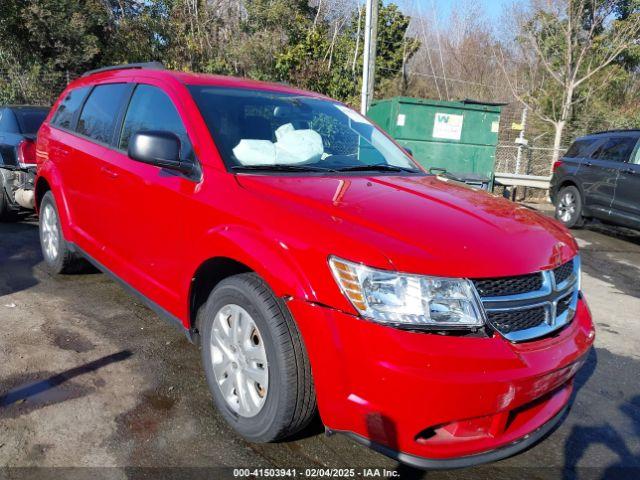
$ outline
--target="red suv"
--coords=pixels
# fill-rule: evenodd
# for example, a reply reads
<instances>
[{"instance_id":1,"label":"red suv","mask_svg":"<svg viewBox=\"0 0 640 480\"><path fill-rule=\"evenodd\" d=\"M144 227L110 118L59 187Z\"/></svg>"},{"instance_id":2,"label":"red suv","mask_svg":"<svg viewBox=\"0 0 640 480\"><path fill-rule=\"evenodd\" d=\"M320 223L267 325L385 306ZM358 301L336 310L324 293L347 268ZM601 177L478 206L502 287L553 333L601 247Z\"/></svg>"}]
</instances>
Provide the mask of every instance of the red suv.
<instances>
[{"instance_id":1,"label":"red suv","mask_svg":"<svg viewBox=\"0 0 640 480\"><path fill-rule=\"evenodd\" d=\"M36 196L45 264L54 272L72 272L84 258L123 283L201 347L203 365L216 407L237 432L252 442L278 441L304 428L318 410L328 432L341 432L395 459L423 468L468 466L505 457L532 445L564 417L572 391L572 380L594 340L594 326L580 287L580 265L576 243L564 226L508 201L425 173L406 152L367 119L335 100L285 86L239 79L166 71L160 65L146 64L97 70L68 85L38 134Z\"/></svg>"}]
</instances>

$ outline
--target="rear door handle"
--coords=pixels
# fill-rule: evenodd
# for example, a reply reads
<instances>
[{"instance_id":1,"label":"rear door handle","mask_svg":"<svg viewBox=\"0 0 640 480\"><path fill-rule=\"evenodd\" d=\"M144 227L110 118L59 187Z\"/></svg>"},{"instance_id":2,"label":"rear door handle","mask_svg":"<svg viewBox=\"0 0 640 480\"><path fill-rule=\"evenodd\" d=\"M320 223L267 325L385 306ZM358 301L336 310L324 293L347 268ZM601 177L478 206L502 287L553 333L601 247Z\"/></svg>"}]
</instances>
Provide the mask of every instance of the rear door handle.
<instances>
[{"instance_id":1,"label":"rear door handle","mask_svg":"<svg viewBox=\"0 0 640 480\"><path fill-rule=\"evenodd\" d=\"M623 169L622 172L626 174L634 174L635 172L634 170L630 168L625 168L627 169Z\"/></svg>"},{"instance_id":2,"label":"rear door handle","mask_svg":"<svg viewBox=\"0 0 640 480\"><path fill-rule=\"evenodd\" d=\"M592 162L585 162L585 163L584 165L588 167L591 167L593 165Z\"/></svg>"},{"instance_id":3,"label":"rear door handle","mask_svg":"<svg viewBox=\"0 0 640 480\"><path fill-rule=\"evenodd\" d=\"M103 167L105 166L101 167L101 171L108 176L112 178L116 178L120 175L118 173L114 171L107 167Z\"/></svg>"}]
</instances>

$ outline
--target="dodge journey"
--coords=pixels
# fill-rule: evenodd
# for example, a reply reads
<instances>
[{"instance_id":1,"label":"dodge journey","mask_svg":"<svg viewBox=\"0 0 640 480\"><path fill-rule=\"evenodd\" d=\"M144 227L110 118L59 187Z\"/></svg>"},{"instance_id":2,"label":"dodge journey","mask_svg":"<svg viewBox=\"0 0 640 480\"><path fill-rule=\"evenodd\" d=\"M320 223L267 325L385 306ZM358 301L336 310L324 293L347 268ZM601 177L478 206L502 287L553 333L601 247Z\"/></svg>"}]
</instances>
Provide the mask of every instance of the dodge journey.
<instances>
[{"instance_id":1,"label":"dodge journey","mask_svg":"<svg viewBox=\"0 0 640 480\"><path fill-rule=\"evenodd\" d=\"M392 458L423 468L460 467L500 459L529 447L562 420L572 396L573 380L595 338L591 317L580 287L580 259L576 242L563 225L507 200L427 173L405 151L369 120L335 100L279 84L167 71L157 64L140 64L95 70L68 85L38 133L36 195L45 265L55 274L75 271L88 261L123 284L200 347L204 372L217 410L240 435L252 442L277 441L302 430L318 413L328 432L342 433Z\"/></svg>"}]
</instances>

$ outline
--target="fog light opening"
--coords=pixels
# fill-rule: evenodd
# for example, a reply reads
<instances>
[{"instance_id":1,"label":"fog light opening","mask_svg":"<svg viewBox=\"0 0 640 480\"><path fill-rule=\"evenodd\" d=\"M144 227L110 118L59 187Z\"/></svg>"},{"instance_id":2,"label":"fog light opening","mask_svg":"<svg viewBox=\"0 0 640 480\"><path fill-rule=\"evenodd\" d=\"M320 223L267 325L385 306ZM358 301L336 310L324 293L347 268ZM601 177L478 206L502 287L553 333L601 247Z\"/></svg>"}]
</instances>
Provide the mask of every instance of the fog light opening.
<instances>
[{"instance_id":1,"label":"fog light opening","mask_svg":"<svg viewBox=\"0 0 640 480\"><path fill-rule=\"evenodd\" d=\"M414 440L418 443L424 444L430 439L437 435L437 430L441 428L444 425L438 425L430 427L424 429L414 436Z\"/></svg>"}]
</instances>

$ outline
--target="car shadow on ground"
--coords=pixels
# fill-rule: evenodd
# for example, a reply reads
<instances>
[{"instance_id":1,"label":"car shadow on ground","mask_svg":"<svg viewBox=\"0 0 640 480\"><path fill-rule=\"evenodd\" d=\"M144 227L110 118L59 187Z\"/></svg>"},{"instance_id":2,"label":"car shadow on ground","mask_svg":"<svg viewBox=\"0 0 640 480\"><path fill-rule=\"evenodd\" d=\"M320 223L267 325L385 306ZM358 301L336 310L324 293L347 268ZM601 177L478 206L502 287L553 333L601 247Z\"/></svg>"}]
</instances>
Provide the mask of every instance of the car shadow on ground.
<instances>
[{"instance_id":1,"label":"car shadow on ground","mask_svg":"<svg viewBox=\"0 0 640 480\"><path fill-rule=\"evenodd\" d=\"M0 223L0 282L0 308L7 302L3 302L3 297L18 292L31 288L39 283L35 270L38 265L43 261L40 245L38 220L35 214L21 215L19 222ZM83 274L82 275L98 273L100 272L87 262L79 271L67 275Z\"/></svg>"},{"instance_id":2,"label":"car shadow on ground","mask_svg":"<svg viewBox=\"0 0 640 480\"><path fill-rule=\"evenodd\" d=\"M578 480L583 478L577 465L579 460L584 457L589 447L596 445L603 445L619 457L618 462L612 463L603 467L600 478L604 480L611 480L637 478L640 473L640 455L631 451L623 436L612 426L606 422L598 425L582 426L574 426L565 444L565 455L566 461L563 471L563 480ZM634 397L629 404L625 403L619 406L620 411L628 417L633 428L636 436L640 436L640 417L637 412L640 407L640 395Z\"/></svg>"},{"instance_id":3,"label":"car shadow on ground","mask_svg":"<svg viewBox=\"0 0 640 480\"><path fill-rule=\"evenodd\" d=\"M585 273L606 283L611 284L619 291L618 295L627 295L640 298L640 286L637 281L640 271L640 267L630 262L616 261L614 271L610 267L610 254L602 254L600 245L586 247L582 248L582 268ZM625 228L610 226L596 222L592 222L585 227L586 230L608 236L632 244L617 243L605 247L619 255L626 253L640 253L635 247L640 245L640 233ZM591 255L589 250L594 250L600 254Z\"/></svg>"},{"instance_id":4,"label":"car shadow on ground","mask_svg":"<svg viewBox=\"0 0 640 480\"><path fill-rule=\"evenodd\" d=\"M39 248L34 248L39 242L38 227L34 216L22 217L22 221L13 223L0 223L0 265L2 266L0 280L0 303L3 296L27 289L39 283L34 274L34 267L43 260Z\"/></svg>"},{"instance_id":5,"label":"car shadow on ground","mask_svg":"<svg viewBox=\"0 0 640 480\"><path fill-rule=\"evenodd\" d=\"M629 228L610 225L596 221L591 221L586 224L584 228L588 230L600 233L604 235L616 238L620 240L635 244L640 246L640 232Z\"/></svg>"},{"instance_id":6,"label":"car shadow on ground","mask_svg":"<svg viewBox=\"0 0 640 480\"><path fill-rule=\"evenodd\" d=\"M579 480L583 478L609 480L640 478L640 452L633 452L625 439L624 433L620 431L620 427L612 424L615 420L608 415L603 415L601 423L588 425L574 424L564 444L564 454L565 462L562 473L563 480ZM605 356L604 367L598 369L598 374L593 383L597 385L603 385L604 398L608 399L610 393L606 391L607 387L603 377L615 377L621 358L605 350L592 349L585 365L576 378L576 390L582 387L595 371L598 356ZM624 400L617 405L618 411L623 414L625 423L629 426L636 438L640 437L640 394L635 394L628 400ZM579 466L579 461L587 457L587 453L593 447L603 447L618 456L618 461L600 466L592 471L585 472L586 468ZM640 370L640 362L628 358L623 361L637 363L635 370Z\"/></svg>"}]
</instances>

